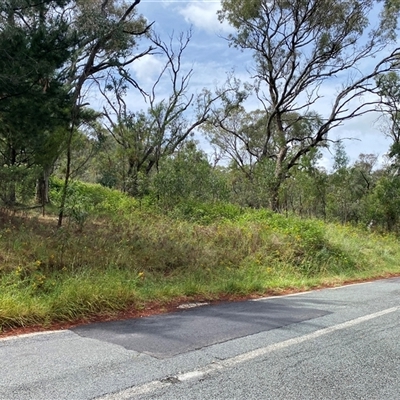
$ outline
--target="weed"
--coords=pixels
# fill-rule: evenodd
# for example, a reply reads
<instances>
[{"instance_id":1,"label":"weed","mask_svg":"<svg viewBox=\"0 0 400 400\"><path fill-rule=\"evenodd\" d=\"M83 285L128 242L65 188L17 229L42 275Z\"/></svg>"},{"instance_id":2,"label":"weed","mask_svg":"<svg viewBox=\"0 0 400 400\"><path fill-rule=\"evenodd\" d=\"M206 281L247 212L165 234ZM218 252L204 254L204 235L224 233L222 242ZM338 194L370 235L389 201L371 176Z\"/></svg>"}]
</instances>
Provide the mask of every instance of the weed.
<instances>
[{"instance_id":1,"label":"weed","mask_svg":"<svg viewBox=\"0 0 400 400\"><path fill-rule=\"evenodd\" d=\"M396 237L388 235L383 236L348 226L325 224L317 220L307 220L292 216L287 217L264 210L247 210L220 204L184 206L185 212L169 212L165 215L150 205L141 206L134 200L105 188L97 194L95 185L84 186L80 193L91 201L90 215L81 226L76 222L57 230L55 217L0 215L0 328L4 328L73 320L99 314L111 314L132 306L140 309L149 301L167 302L175 298L192 297L217 298L221 295L245 295L253 293L263 294L271 290L277 292L296 287L306 289L320 284L400 272L398 261L400 254Z\"/></svg>"}]
</instances>

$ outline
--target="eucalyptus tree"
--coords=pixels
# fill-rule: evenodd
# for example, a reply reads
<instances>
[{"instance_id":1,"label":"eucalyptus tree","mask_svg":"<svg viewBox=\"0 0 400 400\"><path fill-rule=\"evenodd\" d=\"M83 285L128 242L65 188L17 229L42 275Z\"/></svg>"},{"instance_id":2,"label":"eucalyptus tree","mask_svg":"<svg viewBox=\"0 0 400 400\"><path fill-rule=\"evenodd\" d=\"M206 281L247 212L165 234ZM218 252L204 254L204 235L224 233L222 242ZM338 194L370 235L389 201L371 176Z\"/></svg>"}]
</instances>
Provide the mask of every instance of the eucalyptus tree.
<instances>
[{"instance_id":1,"label":"eucalyptus tree","mask_svg":"<svg viewBox=\"0 0 400 400\"><path fill-rule=\"evenodd\" d=\"M366 226L370 226L372 219L368 211L369 198L372 194L383 171L377 169L378 161L378 156L374 154L365 154L361 153L351 169L351 173L352 177L350 186L353 194L355 215L356 217L356 222L363 222Z\"/></svg>"},{"instance_id":2,"label":"eucalyptus tree","mask_svg":"<svg viewBox=\"0 0 400 400\"><path fill-rule=\"evenodd\" d=\"M393 70L387 73L379 75L376 79L379 90L381 101L377 108L382 112L382 124L381 128L386 137L390 139L391 143L386 158L387 162L385 168L381 170L380 177L376 181L369 194L367 203L369 207L368 213L369 219L389 230L393 230L398 223L399 203L398 191L400 186L400 110L399 106L400 96L400 77L398 73ZM392 3L396 5L397 1Z\"/></svg>"},{"instance_id":3,"label":"eucalyptus tree","mask_svg":"<svg viewBox=\"0 0 400 400\"><path fill-rule=\"evenodd\" d=\"M305 217L314 217L326 219L327 215L328 186L329 176L325 168L319 164L323 155L319 148L315 148L301 158L299 164L292 168L289 176L282 185L280 191L280 196L279 200L281 205L281 211L292 212Z\"/></svg>"},{"instance_id":4,"label":"eucalyptus tree","mask_svg":"<svg viewBox=\"0 0 400 400\"><path fill-rule=\"evenodd\" d=\"M339 140L334 143L333 148L333 163L332 172L329 177L327 209L328 217L334 219L338 220L343 223L348 222L351 217L351 209L353 205L353 189L351 186L351 180L350 159L346 151L343 141Z\"/></svg>"},{"instance_id":5,"label":"eucalyptus tree","mask_svg":"<svg viewBox=\"0 0 400 400\"><path fill-rule=\"evenodd\" d=\"M290 175L289 171L294 167L300 165L304 156L317 146L313 146L313 137L323 122L319 115L310 111L302 115L295 112L288 112L281 115L280 120L280 129L276 123L271 123L271 111L258 109L247 113L243 107L238 107L223 117L216 111L205 129L211 143L221 149L245 175L255 185L260 186L261 182L264 189L264 197L269 198L269 204L275 211L278 207L279 191L282 184ZM318 147L327 146L327 140L320 140ZM266 139L266 127L269 123L269 135ZM226 109L221 112L227 114Z\"/></svg>"},{"instance_id":6,"label":"eucalyptus tree","mask_svg":"<svg viewBox=\"0 0 400 400\"><path fill-rule=\"evenodd\" d=\"M109 76L109 79L103 87L99 86L106 101L103 111L106 126L110 136L114 139L121 151L121 155L126 161L127 166L125 176L127 183L123 185L126 191L135 196L140 194L139 177L148 177L151 172L157 170L161 159L171 156L185 141L193 135L198 128L208 120L214 106L222 96L233 89L227 88L218 93L214 94L205 89L197 94L190 92L190 81L193 74L193 68L185 68L183 57L185 51L191 40L191 31L184 34L179 34L177 42L172 35L169 42L162 41L157 35L153 35L151 39L153 45L163 63L161 70L148 92L142 89L142 96L148 106L147 110L135 110L135 105L126 100L127 92L131 85L122 77Z\"/></svg>"},{"instance_id":7,"label":"eucalyptus tree","mask_svg":"<svg viewBox=\"0 0 400 400\"><path fill-rule=\"evenodd\" d=\"M209 202L229 199L229 193L226 176L210 164L206 153L197 148L196 142L192 141L184 141L173 154L160 160L160 168L159 173L154 175L151 184L151 193L153 197L157 198L159 204L166 208L173 208L180 203L187 204L193 202Z\"/></svg>"},{"instance_id":8,"label":"eucalyptus tree","mask_svg":"<svg viewBox=\"0 0 400 400\"><path fill-rule=\"evenodd\" d=\"M73 55L62 71L70 88L72 103L71 122L67 139L66 169L65 180L61 200L58 225L61 226L63 218L63 213L71 171L72 145L74 135L80 120L80 113L87 104L91 84L100 80L109 75L121 76L127 81L139 89L139 85L132 76L129 67L134 62L147 54L151 54L154 49L151 44L140 48L140 39L148 37L152 25L142 16L137 14L137 7L141 0L130 1L108 0L70 0L71 6L62 10L69 22L71 34L77 39L73 48Z\"/></svg>"},{"instance_id":9,"label":"eucalyptus tree","mask_svg":"<svg viewBox=\"0 0 400 400\"><path fill-rule=\"evenodd\" d=\"M253 70L254 90L265 112L264 132L260 158L274 159L275 166L271 197L271 207L277 210L279 189L288 172L303 155L327 140L329 131L351 118L370 112L380 98L372 96L379 91L374 78L395 68L397 64L400 49L388 46L394 38L399 8L398 2L379 3L371 0L292 0L222 0L222 8L219 12L220 21L228 21L237 31L228 37L230 44L244 51L250 51L253 55L254 66ZM299 137L287 134L298 123L307 123L309 114L313 108L324 110L323 120L313 125L307 134ZM382 4L381 21L374 24L371 18L377 11L378 4ZM338 90L332 94L329 103L324 97L324 93L331 91L334 86ZM296 113L299 117L291 121L286 116ZM271 149L280 144L278 152ZM228 131L222 123L221 129ZM392 7L388 13L386 7Z\"/></svg>"},{"instance_id":10,"label":"eucalyptus tree","mask_svg":"<svg viewBox=\"0 0 400 400\"><path fill-rule=\"evenodd\" d=\"M380 227L389 231L399 230L400 214L400 181L399 176L395 176L387 173L379 178L366 200L366 212L369 222L374 226Z\"/></svg>"},{"instance_id":11,"label":"eucalyptus tree","mask_svg":"<svg viewBox=\"0 0 400 400\"><path fill-rule=\"evenodd\" d=\"M262 127L265 121L265 112L258 110L246 112L243 106L240 106L231 110L225 118L221 118L218 111L208 123L204 125L203 130L207 136L211 144L219 149L222 157L226 158L230 161L231 165L237 168L251 181L254 179L254 171L261 152L262 140Z\"/></svg>"},{"instance_id":12,"label":"eucalyptus tree","mask_svg":"<svg viewBox=\"0 0 400 400\"><path fill-rule=\"evenodd\" d=\"M383 120L382 127L383 132L391 141L387 156L391 163L390 168L392 174L400 175L400 108L399 104L400 100L400 76L397 72L391 71L391 72L378 76L376 80L379 88L379 94L381 98L381 101L378 108L382 113Z\"/></svg>"},{"instance_id":13,"label":"eucalyptus tree","mask_svg":"<svg viewBox=\"0 0 400 400\"><path fill-rule=\"evenodd\" d=\"M23 113L19 134L22 139L18 142L27 143L25 136L33 137L32 131L35 126L45 136L56 130L49 124L49 120L63 119L64 129L63 141L66 149L66 169L64 190L60 207L59 226L62 222L63 211L71 170L72 144L78 128L82 128L82 123L87 121L85 107L89 104L90 88L93 79L101 79L105 71L124 76L125 79L135 83L129 72L129 64L153 50L151 44L139 50L139 39L148 35L151 25L136 10L140 0L130 2L115 0L43 0L38 2L31 0L11 0L0 4L0 60L0 80L2 84L0 92L0 106L3 110L2 117L2 127L13 140L13 147L16 142L16 135L10 131L11 122ZM49 156L54 160L54 152L48 152ZM20 148L19 152L26 153L25 148ZM52 163L46 162L46 167Z\"/></svg>"}]
</instances>

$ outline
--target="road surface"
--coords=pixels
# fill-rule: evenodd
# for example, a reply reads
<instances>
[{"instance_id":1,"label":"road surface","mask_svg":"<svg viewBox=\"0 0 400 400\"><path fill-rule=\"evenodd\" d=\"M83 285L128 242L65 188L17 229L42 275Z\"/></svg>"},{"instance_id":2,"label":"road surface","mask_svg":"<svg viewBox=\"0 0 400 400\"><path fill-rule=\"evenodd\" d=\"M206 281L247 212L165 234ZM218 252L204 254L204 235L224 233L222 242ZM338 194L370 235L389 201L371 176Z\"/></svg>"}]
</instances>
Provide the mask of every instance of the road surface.
<instances>
[{"instance_id":1,"label":"road surface","mask_svg":"<svg viewBox=\"0 0 400 400\"><path fill-rule=\"evenodd\" d=\"M396 399L400 398L400 277L373 282L253 301L215 305L200 305L170 314L125 321L94 324L63 331L36 334L0 339L0 400L26 399L33 400L86 399L109 400L132 399L230 399Z\"/></svg>"}]
</instances>

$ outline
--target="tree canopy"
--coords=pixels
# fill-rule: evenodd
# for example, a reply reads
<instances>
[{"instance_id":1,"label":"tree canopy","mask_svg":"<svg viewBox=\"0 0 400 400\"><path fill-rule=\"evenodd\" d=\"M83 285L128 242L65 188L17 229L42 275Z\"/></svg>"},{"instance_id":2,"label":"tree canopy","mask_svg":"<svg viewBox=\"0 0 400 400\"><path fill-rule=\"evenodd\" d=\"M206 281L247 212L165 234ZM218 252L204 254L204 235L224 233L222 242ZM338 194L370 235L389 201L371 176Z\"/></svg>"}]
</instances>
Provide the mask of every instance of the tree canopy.
<instances>
[{"instance_id":1,"label":"tree canopy","mask_svg":"<svg viewBox=\"0 0 400 400\"><path fill-rule=\"evenodd\" d=\"M254 60L253 76L255 92L265 111L264 129L261 158L267 158L271 152L271 147L280 142L280 151L274 152L275 166L275 181L271 195L271 208L278 209L277 197L279 188L290 170L304 154L326 142L330 130L347 120L373 110L372 104L379 102L378 98L357 103L353 100L379 91L374 78L396 68L399 52L398 48L376 60L372 68L366 72L359 69L360 61L373 59L384 50L391 38L390 32L394 23L384 22L386 9L382 10L382 23L375 26L370 23L370 16L376 5L375 1L337 0L286 1L282 0L223 0L219 15L220 21L228 21L237 31L229 35L228 40L235 47L252 52ZM317 118L310 118L310 112L322 102L324 86L330 84L346 72L347 78L333 97L331 105L316 125ZM312 131L297 137L287 133L296 130L301 124L303 129L312 127ZM301 143L294 152L293 142ZM288 118L296 112L297 118Z\"/></svg>"},{"instance_id":2,"label":"tree canopy","mask_svg":"<svg viewBox=\"0 0 400 400\"><path fill-rule=\"evenodd\" d=\"M400 158L399 110L399 48L396 42L400 2L393 0L222 0L218 18L234 28L226 39L231 46L251 55L251 67L243 83L231 71L225 83L218 82L216 87L194 88L193 83L196 67L186 55L195 31L172 33L166 38L160 37L152 23L139 13L139 0L8 0L0 4L0 202L12 207L29 199L44 204L49 200L49 179L53 174L64 179L57 202L60 226L68 201L70 181L78 177L119 189L139 198L149 198L167 207L178 201L231 201L246 206L261 207L353 221L375 217L392 229L397 224L393 210L399 209L396 202L385 202L387 213L374 213L374 204L383 203L383 193L395 193L398 186ZM383 132L392 139L388 164L376 172L377 155L362 155L355 164L346 154L344 143L335 141L330 132L347 121L377 110L383 113L389 123ZM160 69L146 88L132 66L152 56ZM322 151L334 143L333 170L320 165ZM195 138L214 147L214 156L199 148Z\"/></svg>"}]
</instances>

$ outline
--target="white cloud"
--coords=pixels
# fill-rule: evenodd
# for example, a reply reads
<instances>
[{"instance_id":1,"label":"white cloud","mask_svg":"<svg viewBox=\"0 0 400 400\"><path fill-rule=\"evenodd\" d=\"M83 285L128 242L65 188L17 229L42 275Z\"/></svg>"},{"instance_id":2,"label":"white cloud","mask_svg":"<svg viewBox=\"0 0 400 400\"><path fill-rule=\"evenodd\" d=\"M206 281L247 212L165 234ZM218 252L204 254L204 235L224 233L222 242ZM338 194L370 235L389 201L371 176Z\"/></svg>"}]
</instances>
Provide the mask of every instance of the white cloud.
<instances>
[{"instance_id":1,"label":"white cloud","mask_svg":"<svg viewBox=\"0 0 400 400\"><path fill-rule=\"evenodd\" d=\"M218 33L228 33L233 31L233 28L229 26L229 24L225 22L221 24L218 20L217 16L217 12L221 7L220 2L201 1L196 3L190 3L185 7L179 10L179 13L186 19L184 20L197 28L213 34Z\"/></svg>"},{"instance_id":2,"label":"white cloud","mask_svg":"<svg viewBox=\"0 0 400 400\"><path fill-rule=\"evenodd\" d=\"M164 65L162 61L158 58L154 56L148 55L150 56L145 56L137 60L132 64L131 68L134 73L135 78L138 82L140 86L146 86L155 82L161 71Z\"/></svg>"}]
</instances>

